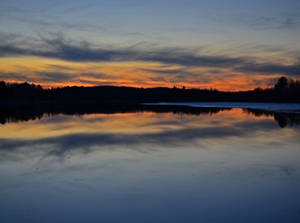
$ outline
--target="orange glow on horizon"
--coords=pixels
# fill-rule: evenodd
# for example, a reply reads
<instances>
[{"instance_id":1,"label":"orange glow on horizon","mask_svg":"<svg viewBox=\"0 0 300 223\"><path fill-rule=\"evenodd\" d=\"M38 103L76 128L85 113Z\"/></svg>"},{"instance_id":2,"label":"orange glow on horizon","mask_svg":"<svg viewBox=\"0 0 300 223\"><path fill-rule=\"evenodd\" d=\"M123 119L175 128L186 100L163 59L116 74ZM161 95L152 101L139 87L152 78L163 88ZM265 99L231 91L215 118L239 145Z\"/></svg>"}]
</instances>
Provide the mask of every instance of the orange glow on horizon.
<instances>
[{"instance_id":1,"label":"orange glow on horizon","mask_svg":"<svg viewBox=\"0 0 300 223\"><path fill-rule=\"evenodd\" d=\"M143 88L166 87L171 88L175 86L179 88L185 87L187 89L193 88L202 89L216 89L222 91L243 91L252 90L259 86L263 88L272 87L265 84L257 85L257 81L261 80L260 83L265 83L265 76L255 75L256 83L246 75L238 73L234 75L229 70L221 69L222 73L215 76L211 74L211 68L201 68L183 67L176 65L170 65L166 66L160 63L132 62L80 63L63 61L59 60L34 57L22 57L18 58L12 57L10 58L0 58L1 70L3 78L0 78L7 82L27 82L41 85L44 89L71 86L82 86L86 87L106 85ZM267 78L278 77L278 75L274 75ZM185 76L185 72L193 74Z\"/></svg>"}]
</instances>

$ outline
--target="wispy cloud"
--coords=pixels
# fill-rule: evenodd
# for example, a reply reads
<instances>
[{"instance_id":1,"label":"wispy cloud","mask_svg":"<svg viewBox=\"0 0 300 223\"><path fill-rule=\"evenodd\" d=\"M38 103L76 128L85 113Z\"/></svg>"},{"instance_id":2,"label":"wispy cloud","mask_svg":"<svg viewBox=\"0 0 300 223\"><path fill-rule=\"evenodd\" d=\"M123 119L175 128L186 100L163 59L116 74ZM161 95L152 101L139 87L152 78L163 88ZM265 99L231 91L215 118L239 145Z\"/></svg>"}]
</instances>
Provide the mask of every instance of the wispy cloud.
<instances>
[{"instance_id":1,"label":"wispy cloud","mask_svg":"<svg viewBox=\"0 0 300 223\"><path fill-rule=\"evenodd\" d=\"M54 72L38 72L37 75L40 81L45 82L54 82L63 83L76 80L77 78L77 76L73 74L66 73Z\"/></svg>"},{"instance_id":2,"label":"wispy cloud","mask_svg":"<svg viewBox=\"0 0 300 223\"><path fill-rule=\"evenodd\" d=\"M285 19L279 27L278 25L279 30L281 28L290 28L300 25L300 23L299 18L295 18L291 17L286 19Z\"/></svg>"},{"instance_id":3,"label":"wispy cloud","mask_svg":"<svg viewBox=\"0 0 300 223\"><path fill-rule=\"evenodd\" d=\"M281 74L296 76L300 76L300 67L297 65L287 65L269 62L270 63L262 63L258 62L258 58L250 57L232 57L225 55L203 55L199 52L192 49L176 47L142 47L148 44L143 44L125 48L115 48L100 46L84 41L77 41L68 39L61 35L50 38L41 36L37 43L33 43L32 39L27 40L21 36L14 36L14 38L10 38L6 35L0 34L0 57L23 56L35 56L49 58L53 58L66 61L79 62L83 63L88 62L127 62L131 61L142 62L154 62L164 64L169 64L187 67L224 68L234 71L248 73ZM156 73L182 73L182 71L177 70L161 70Z\"/></svg>"},{"instance_id":4,"label":"wispy cloud","mask_svg":"<svg viewBox=\"0 0 300 223\"><path fill-rule=\"evenodd\" d=\"M69 74L71 73L57 72L38 72L40 71L34 72L27 72L27 71L23 73L15 72L4 72L0 71L0 79L3 80L15 80L23 82L47 83L59 83L74 82L78 80L79 80L79 75Z\"/></svg>"},{"instance_id":5,"label":"wispy cloud","mask_svg":"<svg viewBox=\"0 0 300 223\"><path fill-rule=\"evenodd\" d=\"M284 65L268 63L258 64L253 64L249 63L251 64L243 64L240 66L236 68L234 68L235 71L248 73L250 72L268 74L284 74L294 76L299 76L300 78L300 66L298 65Z\"/></svg>"}]
</instances>

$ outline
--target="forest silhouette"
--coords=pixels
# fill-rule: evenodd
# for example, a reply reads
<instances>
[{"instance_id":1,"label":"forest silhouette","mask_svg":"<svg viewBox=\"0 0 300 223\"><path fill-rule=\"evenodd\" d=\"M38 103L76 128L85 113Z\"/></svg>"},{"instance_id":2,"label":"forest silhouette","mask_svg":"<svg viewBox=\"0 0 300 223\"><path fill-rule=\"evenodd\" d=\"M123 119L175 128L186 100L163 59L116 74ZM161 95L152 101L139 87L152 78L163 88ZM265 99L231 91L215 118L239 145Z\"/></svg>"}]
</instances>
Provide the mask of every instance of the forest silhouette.
<instances>
[{"instance_id":1,"label":"forest silhouette","mask_svg":"<svg viewBox=\"0 0 300 223\"><path fill-rule=\"evenodd\" d=\"M43 102L62 103L128 103L163 102L249 102L270 102L293 103L300 103L300 80L294 80L281 77L273 87L264 89L258 87L253 90L246 91L232 92L221 91L214 89L199 89L193 88L191 89L174 87L172 88L163 87L149 88L120 87L114 86L108 86L80 87L76 86L59 88L44 89L39 85L24 83L8 83L0 81L0 104L23 103L39 103Z\"/></svg>"},{"instance_id":2,"label":"forest silhouette","mask_svg":"<svg viewBox=\"0 0 300 223\"><path fill-rule=\"evenodd\" d=\"M154 88L142 88L107 86L83 87L76 87L78 86L58 88L44 89L39 85L24 83L7 83L0 80L0 123L3 124L7 123L40 119L45 115L54 115L58 114L71 115L98 114L132 113L139 112L171 113L185 115L201 115L208 114L212 115L225 110L229 110L232 108L200 108L183 106L157 105L145 105L139 103L172 102L267 102L296 103L300 103L300 80L295 80L282 77L274 84L274 87L263 89L259 87L249 91L229 92L207 89L190 89L173 87L173 88L160 87ZM257 116L268 116L273 117L280 127L291 126L300 124L300 114L277 113L252 109L243 109L243 112Z\"/></svg>"}]
</instances>

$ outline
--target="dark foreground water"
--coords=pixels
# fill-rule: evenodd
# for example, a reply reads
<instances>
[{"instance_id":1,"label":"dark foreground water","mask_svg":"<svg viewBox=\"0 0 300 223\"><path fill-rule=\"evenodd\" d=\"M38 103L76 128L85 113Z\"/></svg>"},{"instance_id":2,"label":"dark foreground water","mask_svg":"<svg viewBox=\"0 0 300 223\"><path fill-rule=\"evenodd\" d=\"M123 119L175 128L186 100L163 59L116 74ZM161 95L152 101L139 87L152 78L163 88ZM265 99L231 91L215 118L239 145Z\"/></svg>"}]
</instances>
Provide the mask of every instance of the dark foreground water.
<instances>
[{"instance_id":1,"label":"dark foreground water","mask_svg":"<svg viewBox=\"0 0 300 223\"><path fill-rule=\"evenodd\" d=\"M156 110L109 112L91 113L83 115L49 114L44 113L30 118L6 117L0 126L0 223L35 223L128 222L132 223L163 222L248 223L300 223L300 129L294 117L283 116L246 110L231 108L199 111Z\"/></svg>"}]
</instances>

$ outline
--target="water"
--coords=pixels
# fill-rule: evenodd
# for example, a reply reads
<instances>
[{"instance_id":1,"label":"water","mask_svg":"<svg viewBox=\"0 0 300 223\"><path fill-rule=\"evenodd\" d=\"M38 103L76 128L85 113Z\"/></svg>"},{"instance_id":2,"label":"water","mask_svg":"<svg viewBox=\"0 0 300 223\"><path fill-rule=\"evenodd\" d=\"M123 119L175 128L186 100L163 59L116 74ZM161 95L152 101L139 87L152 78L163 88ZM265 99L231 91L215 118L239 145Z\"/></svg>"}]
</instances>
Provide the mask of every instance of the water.
<instances>
[{"instance_id":1,"label":"water","mask_svg":"<svg viewBox=\"0 0 300 223\"><path fill-rule=\"evenodd\" d=\"M162 102L160 103L146 103L144 104L153 105L181 105L195 107L199 107L206 108L204 107L215 108L240 108L253 109L257 109L265 111L277 112L288 113L300 113L300 104L298 103L264 103L260 102L252 103L246 102L248 103L242 102Z\"/></svg>"},{"instance_id":2,"label":"water","mask_svg":"<svg viewBox=\"0 0 300 223\"><path fill-rule=\"evenodd\" d=\"M167 110L161 111L151 110L123 112L90 112L79 115L67 115L63 112L52 115L44 113L25 119L19 116L7 118L4 124L0 126L0 223L91 222L203 222L210 223L229 222L233 223L300 222L300 134L299 117L277 116L285 119L286 123L283 127L273 114L232 108L190 111Z\"/></svg>"}]
</instances>

